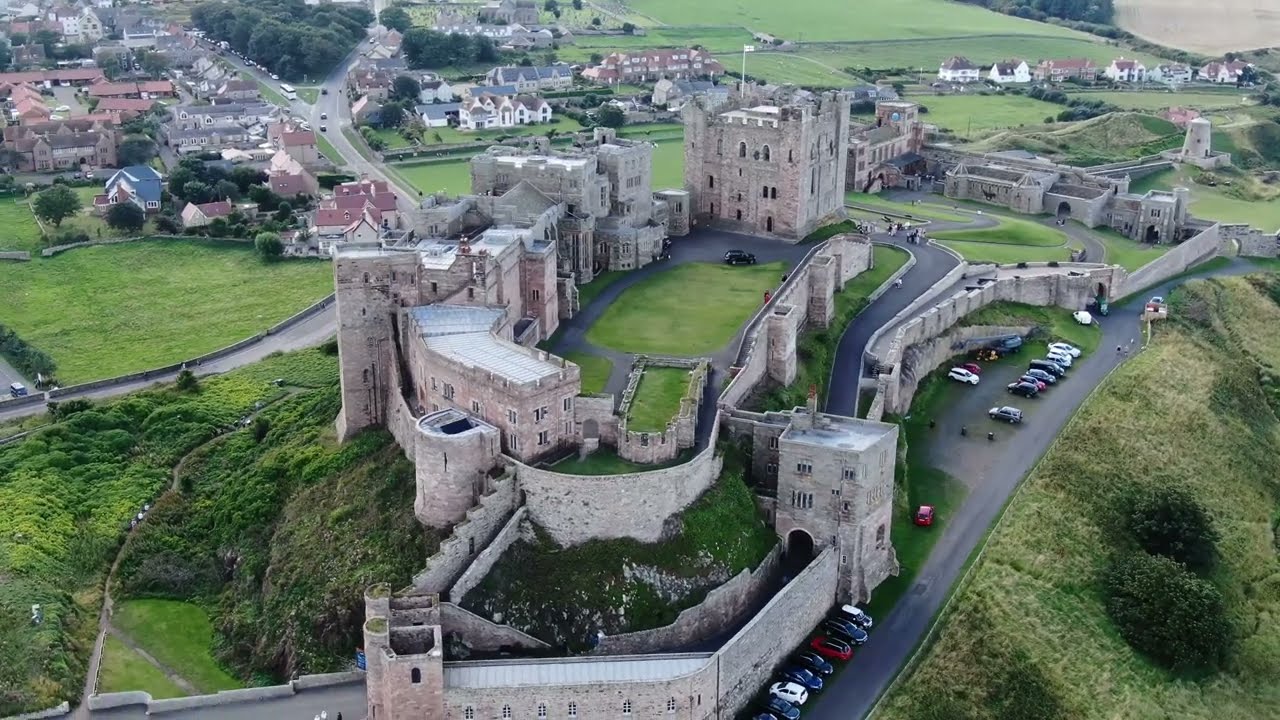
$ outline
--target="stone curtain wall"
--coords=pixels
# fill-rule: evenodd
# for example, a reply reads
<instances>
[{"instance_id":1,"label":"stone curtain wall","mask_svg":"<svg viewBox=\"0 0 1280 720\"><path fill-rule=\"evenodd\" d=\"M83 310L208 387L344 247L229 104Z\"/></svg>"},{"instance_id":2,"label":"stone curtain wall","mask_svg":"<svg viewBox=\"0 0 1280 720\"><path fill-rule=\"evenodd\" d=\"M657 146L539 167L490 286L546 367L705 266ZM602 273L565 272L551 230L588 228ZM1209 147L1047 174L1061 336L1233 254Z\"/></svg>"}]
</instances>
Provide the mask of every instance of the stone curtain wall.
<instances>
[{"instance_id":1,"label":"stone curtain wall","mask_svg":"<svg viewBox=\"0 0 1280 720\"><path fill-rule=\"evenodd\" d=\"M631 462L655 464L671 461L678 457L680 451L695 446L698 411L704 394L709 370L709 361L674 358L659 358L640 356L635 360L618 414L620 418L617 436L617 452L620 457ZM691 373L686 390L677 413L661 433L627 431L627 413L647 367L671 367L688 369Z\"/></svg>"},{"instance_id":2,"label":"stone curtain wall","mask_svg":"<svg viewBox=\"0 0 1280 720\"><path fill-rule=\"evenodd\" d=\"M1240 225L1222 225L1219 230L1225 240L1235 240L1238 245L1238 255L1244 257L1255 257L1274 258L1280 255L1280 234L1273 232L1269 233L1246 226Z\"/></svg>"},{"instance_id":3,"label":"stone curtain wall","mask_svg":"<svg viewBox=\"0 0 1280 720\"><path fill-rule=\"evenodd\" d=\"M468 592L480 583L503 553L520 537L520 523L527 517L527 508L519 507L494 538L475 559L449 590L449 596L453 602L461 603Z\"/></svg>"},{"instance_id":4,"label":"stone curtain wall","mask_svg":"<svg viewBox=\"0 0 1280 720\"><path fill-rule=\"evenodd\" d=\"M701 603L682 611L673 623L659 628L605 637L593 651L594 655L631 655L657 652L665 648L684 647L711 639L731 625L757 605L771 587L776 577L782 549L778 544L754 570L745 569L726 583L712 590Z\"/></svg>"},{"instance_id":5,"label":"stone curtain wall","mask_svg":"<svg viewBox=\"0 0 1280 720\"><path fill-rule=\"evenodd\" d=\"M493 491L481 498L477 505L466 513L466 519L454 527L450 536L442 542L437 553L427 559L424 570L414 577L413 586L417 590L435 593L445 593L463 573L476 554L491 543L517 505L516 481L513 475L509 474L493 482Z\"/></svg>"},{"instance_id":6,"label":"stone curtain wall","mask_svg":"<svg viewBox=\"0 0 1280 720\"><path fill-rule=\"evenodd\" d=\"M91 695L88 701L88 708L93 711L103 711L140 705L140 712L151 715L204 708L225 707L245 704L246 716L253 716L250 704L270 699L291 697L309 690L346 685L363 686L365 672L348 672L303 676L283 685L249 688L224 691L214 694L155 700L146 692L138 691ZM28 717L60 717L56 715L36 714ZM198 711L186 715L199 718Z\"/></svg>"},{"instance_id":7,"label":"stone curtain wall","mask_svg":"<svg viewBox=\"0 0 1280 720\"><path fill-rule=\"evenodd\" d=\"M498 624L474 614L451 602L441 603L441 622L448 635L457 635L474 651L499 651L505 648L516 647L539 649L551 648L548 644L508 625Z\"/></svg>"},{"instance_id":8,"label":"stone curtain wall","mask_svg":"<svg viewBox=\"0 0 1280 720\"><path fill-rule=\"evenodd\" d=\"M1216 255L1223 254L1224 246L1231 244L1223 238L1219 225L1213 225L1190 239L1174 247L1160 257L1144 266L1130 275L1121 295L1126 296L1145 290L1187 270L1195 265Z\"/></svg>"},{"instance_id":9,"label":"stone curtain wall","mask_svg":"<svg viewBox=\"0 0 1280 720\"><path fill-rule=\"evenodd\" d=\"M533 467L514 461L521 488L524 492L530 520L546 530L558 544L569 547L589 540L628 537L644 542L654 542L661 539L668 519L685 508L704 493L718 479L723 459L717 456L713 442L689 462L669 468L638 473L598 476L571 475ZM710 437L718 437L719 421L717 416Z\"/></svg>"}]
</instances>

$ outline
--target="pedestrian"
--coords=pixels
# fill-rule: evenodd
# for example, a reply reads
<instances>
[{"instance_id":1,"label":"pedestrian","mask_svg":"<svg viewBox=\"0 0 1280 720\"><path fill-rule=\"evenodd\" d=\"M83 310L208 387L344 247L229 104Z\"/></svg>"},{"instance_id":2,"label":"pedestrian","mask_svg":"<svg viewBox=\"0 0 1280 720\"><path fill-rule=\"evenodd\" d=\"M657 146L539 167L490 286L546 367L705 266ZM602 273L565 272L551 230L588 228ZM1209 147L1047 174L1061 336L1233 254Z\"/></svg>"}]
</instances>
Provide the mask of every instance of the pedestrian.
<instances>
[{"instance_id":1,"label":"pedestrian","mask_svg":"<svg viewBox=\"0 0 1280 720\"><path fill-rule=\"evenodd\" d=\"M936 426L936 421L932 419L929 422L929 427L932 431Z\"/></svg>"},{"instance_id":2,"label":"pedestrian","mask_svg":"<svg viewBox=\"0 0 1280 720\"><path fill-rule=\"evenodd\" d=\"M967 426L962 425L960 429L960 434L963 436L967 436Z\"/></svg>"}]
</instances>

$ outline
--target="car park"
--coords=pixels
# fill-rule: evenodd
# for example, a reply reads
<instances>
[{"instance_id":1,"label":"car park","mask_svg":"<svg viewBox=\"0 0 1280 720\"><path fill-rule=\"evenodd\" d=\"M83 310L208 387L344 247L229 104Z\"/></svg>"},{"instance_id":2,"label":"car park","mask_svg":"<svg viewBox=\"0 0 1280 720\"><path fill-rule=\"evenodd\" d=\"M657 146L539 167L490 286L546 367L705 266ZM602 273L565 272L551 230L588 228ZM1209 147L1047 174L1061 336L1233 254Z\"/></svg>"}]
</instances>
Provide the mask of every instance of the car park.
<instances>
[{"instance_id":1,"label":"car park","mask_svg":"<svg viewBox=\"0 0 1280 720\"><path fill-rule=\"evenodd\" d=\"M1009 393L1029 398L1036 397L1039 393L1038 385L1026 382L1018 381L1019 382L1010 383L1007 388Z\"/></svg>"},{"instance_id":2,"label":"car park","mask_svg":"<svg viewBox=\"0 0 1280 720\"><path fill-rule=\"evenodd\" d=\"M1052 373L1042 369L1033 367L1027 371L1026 370L1025 376L1029 376L1041 382L1051 385L1056 384L1058 377Z\"/></svg>"},{"instance_id":3,"label":"car park","mask_svg":"<svg viewBox=\"0 0 1280 720\"><path fill-rule=\"evenodd\" d=\"M1043 371L1051 374L1058 378L1065 376L1065 370L1055 363L1048 360L1034 360L1029 363L1030 369Z\"/></svg>"},{"instance_id":4,"label":"car park","mask_svg":"<svg viewBox=\"0 0 1280 720\"><path fill-rule=\"evenodd\" d=\"M750 265L756 263L756 258L754 254L735 249L727 250L724 256L724 263L731 265Z\"/></svg>"},{"instance_id":5,"label":"car park","mask_svg":"<svg viewBox=\"0 0 1280 720\"><path fill-rule=\"evenodd\" d=\"M914 525L926 527L933 525L935 509L932 505L922 505L917 510L913 518Z\"/></svg>"},{"instance_id":6,"label":"car park","mask_svg":"<svg viewBox=\"0 0 1280 720\"><path fill-rule=\"evenodd\" d=\"M760 707L767 712L764 716L776 718L779 720L799 720L800 716L800 711L798 707L780 698L772 696L768 696L766 700L762 703Z\"/></svg>"},{"instance_id":7,"label":"car park","mask_svg":"<svg viewBox=\"0 0 1280 720\"><path fill-rule=\"evenodd\" d=\"M770 696L779 698L795 705L803 705L808 700L808 691L802 686L793 682L779 682L770 686L768 691Z\"/></svg>"},{"instance_id":8,"label":"car park","mask_svg":"<svg viewBox=\"0 0 1280 720\"><path fill-rule=\"evenodd\" d=\"M1055 342L1048 345L1048 350L1065 353L1076 359L1081 356L1082 352L1079 348L1064 342Z\"/></svg>"},{"instance_id":9,"label":"car park","mask_svg":"<svg viewBox=\"0 0 1280 720\"><path fill-rule=\"evenodd\" d=\"M1063 353L1050 350L1046 355L1046 358L1057 363L1066 369L1069 369L1073 364L1073 360L1070 356Z\"/></svg>"},{"instance_id":10,"label":"car park","mask_svg":"<svg viewBox=\"0 0 1280 720\"><path fill-rule=\"evenodd\" d=\"M800 685L810 691L821 691L824 686L823 680L815 674L805 668L793 665L785 668L779 673L780 679Z\"/></svg>"},{"instance_id":11,"label":"car park","mask_svg":"<svg viewBox=\"0 0 1280 720\"><path fill-rule=\"evenodd\" d=\"M1025 374L1018 379L1018 382L1032 384L1036 386L1037 391L1042 392L1048 387L1046 382L1028 374Z\"/></svg>"},{"instance_id":12,"label":"car park","mask_svg":"<svg viewBox=\"0 0 1280 720\"><path fill-rule=\"evenodd\" d=\"M869 638L868 634L862 629L850 622L839 618L832 618L824 622L821 629L829 635L843 640L854 646L859 646L866 643Z\"/></svg>"},{"instance_id":13,"label":"car park","mask_svg":"<svg viewBox=\"0 0 1280 720\"><path fill-rule=\"evenodd\" d=\"M953 367L948 374L948 378L958 381L973 385L979 384L979 376L961 367Z\"/></svg>"},{"instance_id":14,"label":"car park","mask_svg":"<svg viewBox=\"0 0 1280 720\"><path fill-rule=\"evenodd\" d=\"M998 420L1014 424L1018 424L1022 422L1023 418L1023 414L1020 409L1010 406L992 407L988 413L989 417L994 420Z\"/></svg>"},{"instance_id":15,"label":"car park","mask_svg":"<svg viewBox=\"0 0 1280 720\"><path fill-rule=\"evenodd\" d=\"M856 606L850 605L843 605L839 611L840 615L857 625L865 630L871 629L874 623L872 617Z\"/></svg>"},{"instance_id":16,"label":"car park","mask_svg":"<svg viewBox=\"0 0 1280 720\"><path fill-rule=\"evenodd\" d=\"M813 638L809 647L825 658L846 661L852 657L852 649L848 644L836 639L826 637L821 635Z\"/></svg>"},{"instance_id":17,"label":"car park","mask_svg":"<svg viewBox=\"0 0 1280 720\"><path fill-rule=\"evenodd\" d=\"M811 650L807 650L797 654L793 659L795 664L806 669L819 676L830 676L834 671L834 666L817 653Z\"/></svg>"},{"instance_id":18,"label":"car park","mask_svg":"<svg viewBox=\"0 0 1280 720\"><path fill-rule=\"evenodd\" d=\"M975 375L981 375L981 370L980 366L975 363L966 363L959 366L961 368Z\"/></svg>"}]
</instances>

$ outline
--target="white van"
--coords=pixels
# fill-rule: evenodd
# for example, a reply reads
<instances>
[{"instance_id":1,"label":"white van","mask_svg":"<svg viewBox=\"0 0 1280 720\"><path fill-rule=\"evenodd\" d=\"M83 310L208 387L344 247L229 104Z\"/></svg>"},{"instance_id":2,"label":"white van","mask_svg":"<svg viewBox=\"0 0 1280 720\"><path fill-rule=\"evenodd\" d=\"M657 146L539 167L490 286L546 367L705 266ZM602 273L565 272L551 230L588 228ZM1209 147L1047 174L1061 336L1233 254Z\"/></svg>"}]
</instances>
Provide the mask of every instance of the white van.
<instances>
[{"instance_id":1,"label":"white van","mask_svg":"<svg viewBox=\"0 0 1280 720\"><path fill-rule=\"evenodd\" d=\"M10 393L12 397L22 397L28 395L28 390L22 383L15 382L10 385Z\"/></svg>"}]
</instances>

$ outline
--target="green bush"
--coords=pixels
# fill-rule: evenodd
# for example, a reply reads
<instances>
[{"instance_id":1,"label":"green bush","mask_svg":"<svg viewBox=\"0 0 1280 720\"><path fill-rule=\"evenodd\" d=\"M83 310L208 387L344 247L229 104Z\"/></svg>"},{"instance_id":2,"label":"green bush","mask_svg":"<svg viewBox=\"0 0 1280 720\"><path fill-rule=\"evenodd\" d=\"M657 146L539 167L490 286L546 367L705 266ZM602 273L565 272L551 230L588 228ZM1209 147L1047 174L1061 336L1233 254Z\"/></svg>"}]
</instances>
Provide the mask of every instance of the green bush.
<instances>
[{"instance_id":1,"label":"green bush","mask_svg":"<svg viewBox=\"0 0 1280 720\"><path fill-rule=\"evenodd\" d=\"M23 376L34 377L38 374L51 377L57 365L52 358L42 351L29 345L12 330L0 324L0 352Z\"/></svg>"},{"instance_id":2,"label":"green bush","mask_svg":"<svg viewBox=\"0 0 1280 720\"><path fill-rule=\"evenodd\" d=\"M1202 572L1211 568L1217 557L1216 544L1219 536L1206 510L1190 492L1176 486L1158 485L1134 497L1127 516L1127 527L1139 545L1149 553L1164 556L1185 565L1193 570Z\"/></svg>"}]
</instances>

